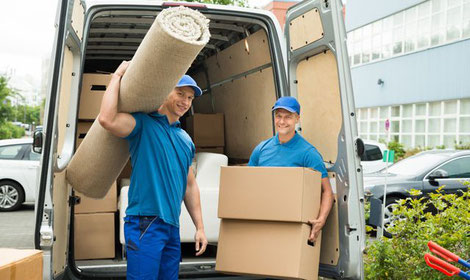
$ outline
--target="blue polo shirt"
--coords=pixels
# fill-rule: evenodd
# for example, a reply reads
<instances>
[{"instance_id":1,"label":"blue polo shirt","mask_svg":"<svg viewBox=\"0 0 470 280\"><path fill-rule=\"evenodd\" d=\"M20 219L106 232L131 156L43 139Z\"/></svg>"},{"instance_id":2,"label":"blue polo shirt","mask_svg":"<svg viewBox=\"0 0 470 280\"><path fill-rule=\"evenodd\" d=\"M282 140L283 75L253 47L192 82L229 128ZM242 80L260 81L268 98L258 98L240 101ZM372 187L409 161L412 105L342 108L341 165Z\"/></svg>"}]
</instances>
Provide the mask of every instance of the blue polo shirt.
<instances>
[{"instance_id":1,"label":"blue polo shirt","mask_svg":"<svg viewBox=\"0 0 470 280\"><path fill-rule=\"evenodd\" d=\"M307 167L312 168L318 171L322 174L322 178L328 177L327 171L321 156L317 149L308 142L300 135L296 132L293 138L282 145L279 141L278 134L271 138L260 143L253 151L248 164L250 166L260 166L293 167Z\"/></svg>"},{"instance_id":2,"label":"blue polo shirt","mask_svg":"<svg viewBox=\"0 0 470 280\"><path fill-rule=\"evenodd\" d=\"M136 123L132 132L126 138L129 142L129 149L131 157L132 170L131 179L128 195L129 200L126 215L149 216L157 216L167 223L179 227L179 218L181 210L181 204L185 194L187 182L188 171L195 153L195 147L189 135L181 129L178 121L172 124L169 123L167 117L155 112L150 114L140 113L133 113Z\"/></svg>"}]
</instances>

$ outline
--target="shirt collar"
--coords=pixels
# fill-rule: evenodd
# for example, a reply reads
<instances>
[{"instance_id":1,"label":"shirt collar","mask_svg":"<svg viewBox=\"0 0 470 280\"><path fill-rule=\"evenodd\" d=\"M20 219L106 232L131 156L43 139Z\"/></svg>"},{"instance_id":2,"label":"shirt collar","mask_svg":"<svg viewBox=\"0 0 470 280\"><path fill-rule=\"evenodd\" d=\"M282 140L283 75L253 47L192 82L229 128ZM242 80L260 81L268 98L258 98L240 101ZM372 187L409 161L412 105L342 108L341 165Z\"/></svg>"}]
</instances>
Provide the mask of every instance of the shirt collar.
<instances>
[{"instance_id":1,"label":"shirt collar","mask_svg":"<svg viewBox=\"0 0 470 280\"><path fill-rule=\"evenodd\" d=\"M282 144L279 141L279 137L278 132L275 136L275 144L277 145L281 145L285 147L293 147L298 141L300 137L296 130L295 133L294 137L287 142Z\"/></svg>"},{"instance_id":2,"label":"shirt collar","mask_svg":"<svg viewBox=\"0 0 470 280\"><path fill-rule=\"evenodd\" d=\"M156 118L163 120L168 126L173 127L180 127L181 125L180 121L178 120L171 124L170 124L168 119L167 116L162 114L158 113L158 111L154 111L156 112L151 112L149 115Z\"/></svg>"}]
</instances>

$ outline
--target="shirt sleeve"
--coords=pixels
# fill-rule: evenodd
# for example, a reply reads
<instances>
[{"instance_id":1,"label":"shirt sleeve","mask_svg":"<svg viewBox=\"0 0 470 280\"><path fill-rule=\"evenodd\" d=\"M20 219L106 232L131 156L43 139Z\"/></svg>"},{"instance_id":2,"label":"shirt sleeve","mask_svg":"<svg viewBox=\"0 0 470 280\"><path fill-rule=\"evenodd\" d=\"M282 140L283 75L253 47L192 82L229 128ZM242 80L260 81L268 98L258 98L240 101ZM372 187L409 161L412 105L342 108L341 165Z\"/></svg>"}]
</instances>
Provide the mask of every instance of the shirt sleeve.
<instances>
[{"instance_id":1,"label":"shirt sleeve","mask_svg":"<svg viewBox=\"0 0 470 280\"><path fill-rule=\"evenodd\" d=\"M249 161L248 166L259 166L259 159L261 147L263 145L259 144L253 151L250 157Z\"/></svg>"},{"instance_id":2,"label":"shirt sleeve","mask_svg":"<svg viewBox=\"0 0 470 280\"><path fill-rule=\"evenodd\" d=\"M135 113L130 114L135 118L136 124L134 128L130 134L127 136L122 138L129 140L133 139L136 135L140 134L140 133L142 129L142 124L143 120L142 119L144 114L139 112Z\"/></svg>"},{"instance_id":3,"label":"shirt sleeve","mask_svg":"<svg viewBox=\"0 0 470 280\"><path fill-rule=\"evenodd\" d=\"M313 168L314 169L322 174L322 178L327 178L328 174L322 157L319 152L312 148L306 154L305 163L305 167Z\"/></svg>"}]
</instances>

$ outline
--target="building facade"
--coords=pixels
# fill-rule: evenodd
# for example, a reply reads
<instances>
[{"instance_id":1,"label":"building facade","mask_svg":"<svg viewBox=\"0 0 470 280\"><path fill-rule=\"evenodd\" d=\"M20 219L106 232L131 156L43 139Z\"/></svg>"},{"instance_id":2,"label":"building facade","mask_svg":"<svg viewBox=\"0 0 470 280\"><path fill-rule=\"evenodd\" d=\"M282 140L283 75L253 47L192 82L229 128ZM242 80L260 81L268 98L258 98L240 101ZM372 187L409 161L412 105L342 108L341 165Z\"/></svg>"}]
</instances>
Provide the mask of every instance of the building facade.
<instances>
[{"instance_id":1,"label":"building facade","mask_svg":"<svg viewBox=\"0 0 470 280\"><path fill-rule=\"evenodd\" d=\"M353 0L346 3L345 21L348 37L348 48L358 121L358 127L361 138L373 140L398 141L404 144L406 148L444 146L451 149L457 144L470 144L470 0L413 0L401 1L379 0ZM391 124L389 136L385 130L385 122L388 118Z\"/></svg>"},{"instance_id":2,"label":"building facade","mask_svg":"<svg viewBox=\"0 0 470 280\"><path fill-rule=\"evenodd\" d=\"M278 0L274 1L270 1L267 5L262 8L265 10L267 10L271 12L275 15L279 22L281 27L284 29L285 21L286 17L286 13L289 7L290 7L300 1L298 0Z\"/></svg>"}]
</instances>

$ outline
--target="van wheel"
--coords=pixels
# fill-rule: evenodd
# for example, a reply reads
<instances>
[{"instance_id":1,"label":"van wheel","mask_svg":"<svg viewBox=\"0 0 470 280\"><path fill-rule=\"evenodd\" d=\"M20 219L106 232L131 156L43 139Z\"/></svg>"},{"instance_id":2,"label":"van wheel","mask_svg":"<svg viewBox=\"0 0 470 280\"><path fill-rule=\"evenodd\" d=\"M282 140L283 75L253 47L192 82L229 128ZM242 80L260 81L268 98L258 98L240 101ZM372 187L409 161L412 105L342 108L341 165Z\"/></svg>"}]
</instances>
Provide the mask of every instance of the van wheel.
<instances>
[{"instance_id":1,"label":"van wheel","mask_svg":"<svg viewBox=\"0 0 470 280\"><path fill-rule=\"evenodd\" d=\"M20 207L24 200L24 193L22 187L18 183L11 181L2 181L0 184L0 212L11 211L15 211Z\"/></svg>"}]
</instances>

